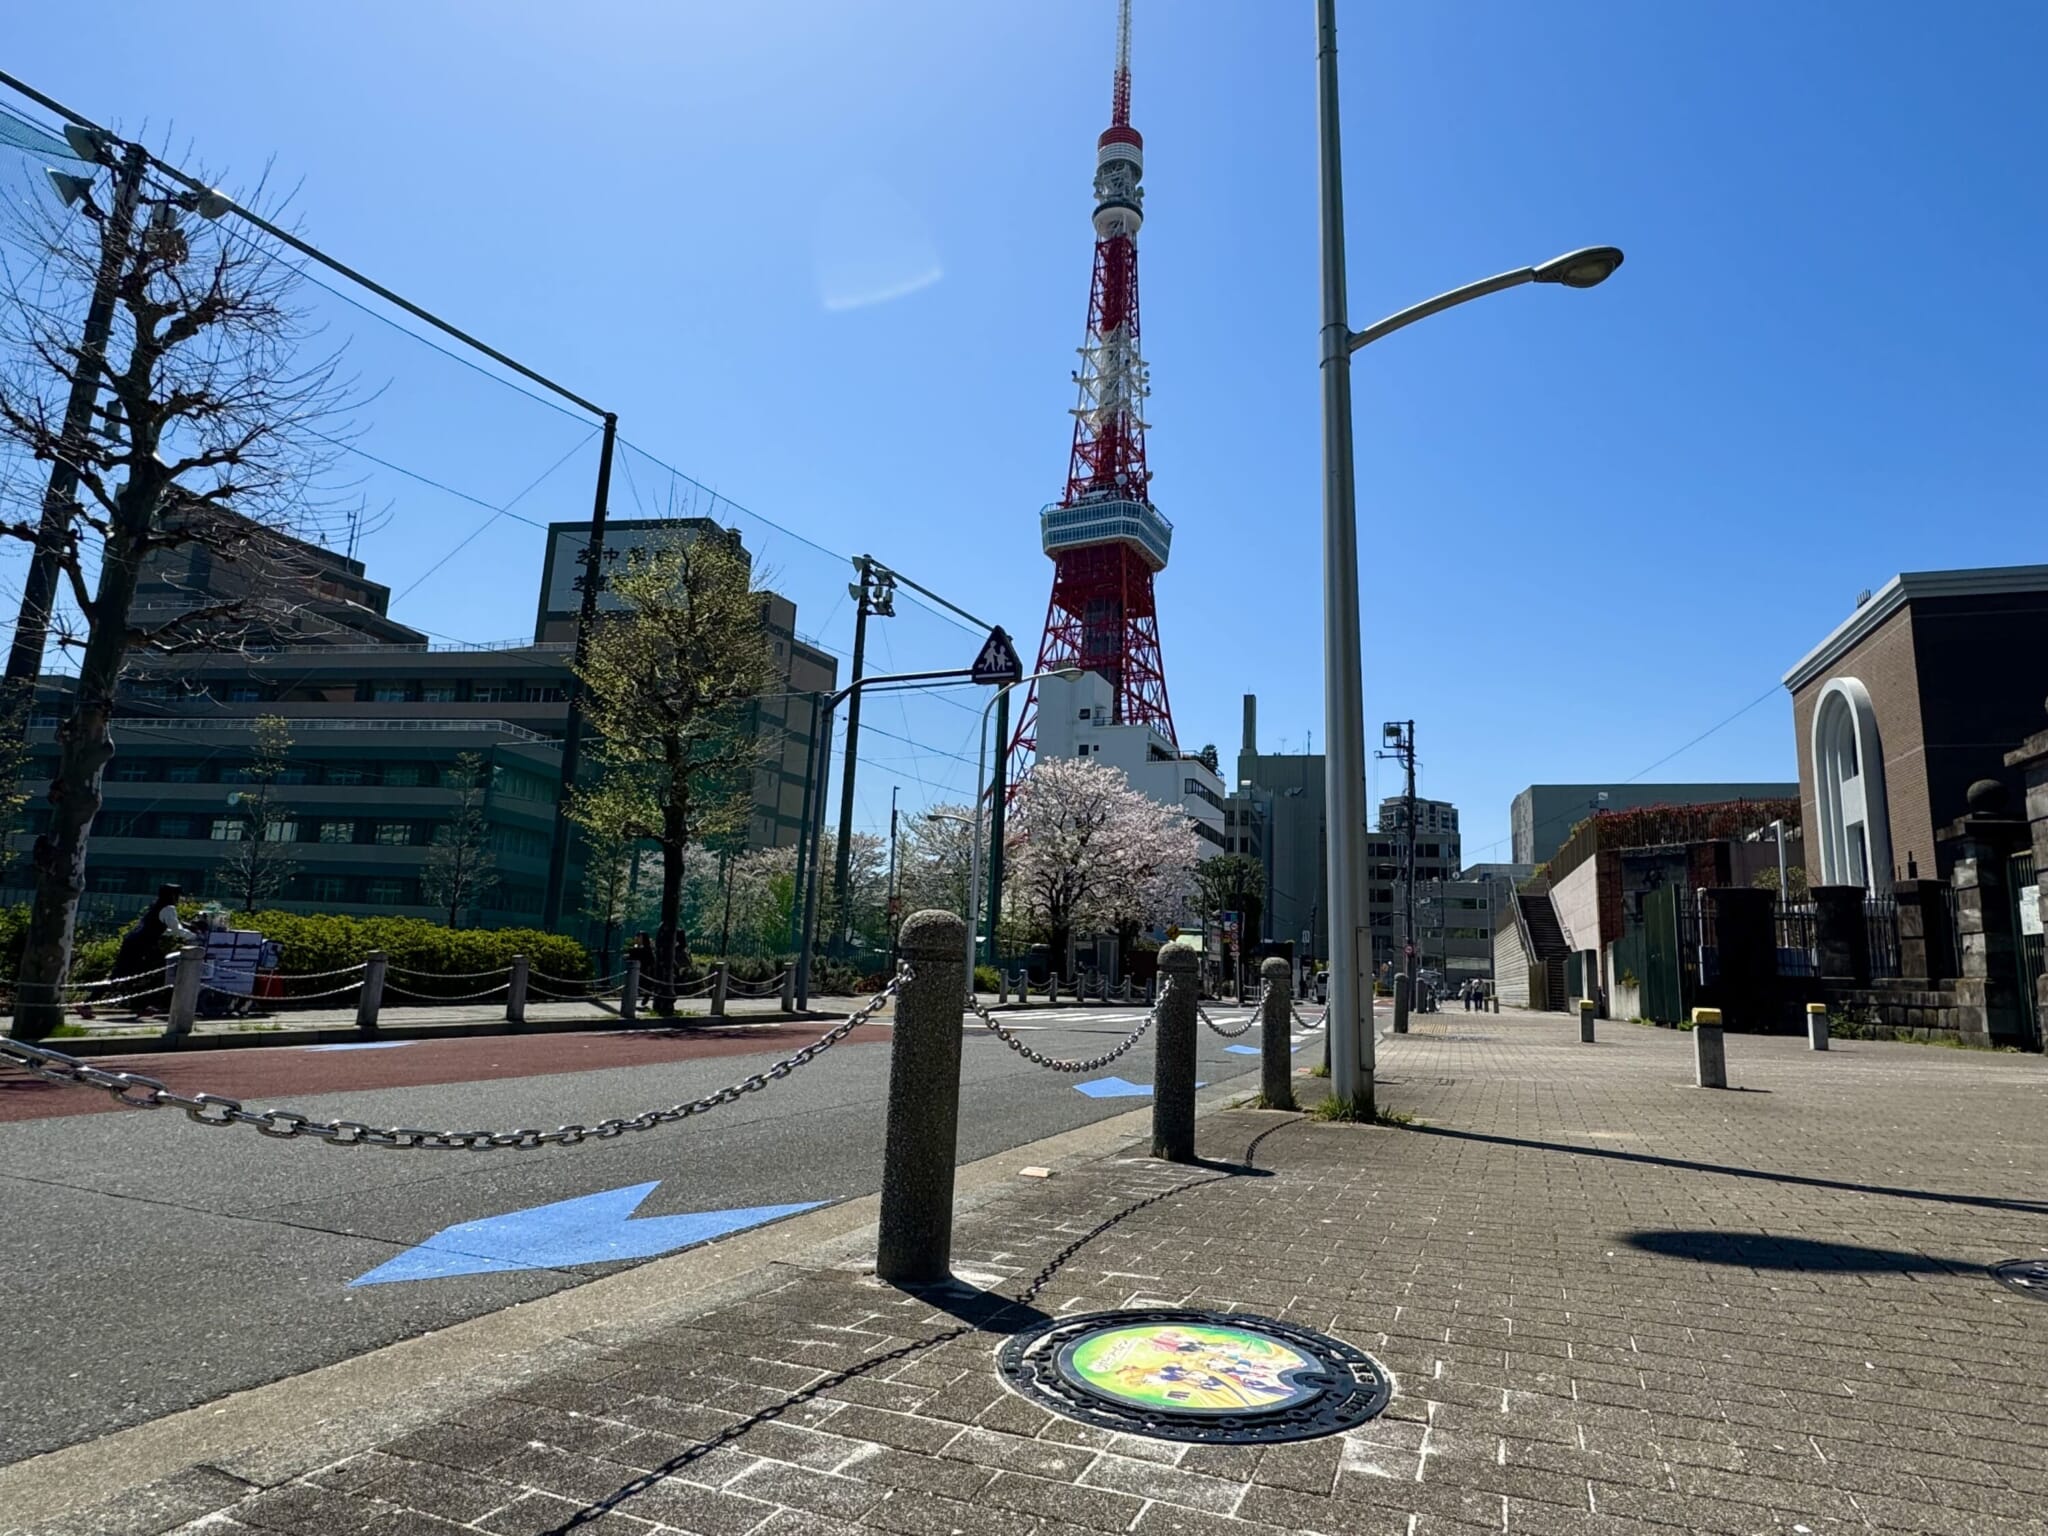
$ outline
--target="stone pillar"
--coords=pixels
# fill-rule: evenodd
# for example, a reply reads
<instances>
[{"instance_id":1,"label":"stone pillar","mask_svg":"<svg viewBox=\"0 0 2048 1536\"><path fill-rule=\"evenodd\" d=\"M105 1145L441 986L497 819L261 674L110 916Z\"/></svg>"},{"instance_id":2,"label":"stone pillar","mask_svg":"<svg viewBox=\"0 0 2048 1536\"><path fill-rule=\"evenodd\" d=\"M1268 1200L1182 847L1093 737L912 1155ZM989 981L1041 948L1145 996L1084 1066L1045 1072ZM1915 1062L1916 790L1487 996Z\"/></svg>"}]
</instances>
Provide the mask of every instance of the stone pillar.
<instances>
[{"instance_id":1,"label":"stone pillar","mask_svg":"<svg viewBox=\"0 0 2048 1536\"><path fill-rule=\"evenodd\" d=\"M1583 996L1578 1002L1579 1036L1581 1043L1596 1043L1595 1021L1598 1008L1594 999Z\"/></svg>"},{"instance_id":2,"label":"stone pillar","mask_svg":"<svg viewBox=\"0 0 2048 1536\"><path fill-rule=\"evenodd\" d=\"M1826 1004L1817 1002L1807 1004L1806 1012L1810 1048L1815 1051L1825 1051L1829 1049L1829 1017Z\"/></svg>"},{"instance_id":3,"label":"stone pillar","mask_svg":"<svg viewBox=\"0 0 2048 1536\"><path fill-rule=\"evenodd\" d=\"M625 1023L637 1023L637 1015L640 978L640 962L629 958L625 964L622 980L620 1000L620 1020Z\"/></svg>"},{"instance_id":4,"label":"stone pillar","mask_svg":"<svg viewBox=\"0 0 2048 1536\"><path fill-rule=\"evenodd\" d=\"M1056 1006L1059 999L1059 979L1056 972L1048 976L1048 1006Z\"/></svg>"},{"instance_id":5,"label":"stone pillar","mask_svg":"<svg viewBox=\"0 0 2048 1536\"><path fill-rule=\"evenodd\" d=\"M1202 956L1199 947L1186 940L1171 940L1159 952L1159 965L1168 985L1154 1030L1155 1050L1152 1156L1170 1161L1189 1162L1194 1160L1196 1041L1199 1002L1198 971Z\"/></svg>"},{"instance_id":6,"label":"stone pillar","mask_svg":"<svg viewBox=\"0 0 2048 1536\"><path fill-rule=\"evenodd\" d=\"M1411 1002L1410 990L1411 980L1405 972L1395 974L1393 985L1393 1021L1392 1026L1394 1034L1405 1034L1409 1032L1409 1018Z\"/></svg>"},{"instance_id":7,"label":"stone pillar","mask_svg":"<svg viewBox=\"0 0 2048 1536\"><path fill-rule=\"evenodd\" d=\"M795 1013L795 968L793 964L784 969L779 1001L782 1013Z\"/></svg>"},{"instance_id":8,"label":"stone pillar","mask_svg":"<svg viewBox=\"0 0 2048 1536\"><path fill-rule=\"evenodd\" d=\"M525 955L514 955L511 962L505 1018L514 1025L524 1024L529 976L529 961Z\"/></svg>"},{"instance_id":9,"label":"stone pillar","mask_svg":"<svg viewBox=\"0 0 2048 1536\"><path fill-rule=\"evenodd\" d=\"M723 1018L726 1013L728 993L729 971L727 964L721 963L716 970L711 998L710 1016L714 1018Z\"/></svg>"},{"instance_id":10,"label":"stone pillar","mask_svg":"<svg viewBox=\"0 0 2048 1536\"><path fill-rule=\"evenodd\" d=\"M1864 887L1853 886L1815 886L1809 890L1815 912L1814 928L1819 970L1823 979L1866 987L1872 978Z\"/></svg>"},{"instance_id":11,"label":"stone pillar","mask_svg":"<svg viewBox=\"0 0 2048 1536\"><path fill-rule=\"evenodd\" d=\"M1972 785L1967 794L1968 814L1940 830L1938 837L1953 848L1952 876L1955 893L1959 977L1956 983L1958 1032L1964 1040L1979 1044L2031 1044L2034 1040L2035 1013L2020 993L2018 936L2013 923L2015 904L2009 881L2008 860L2030 837L2028 825L2007 814L2009 795L2000 781L1985 779Z\"/></svg>"},{"instance_id":12,"label":"stone pillar","mask_svg":"<svg viewBox=\"0 0 2048 1536\"><path fill-rule=\"evenodd\" d=\"M167 1011L167 1020L163 1038L166 1042L181 1042L188 1037L195 1019L204 968L204 948L194 943L180 947L176 958L173 983Z\"/></svg>"},{"instance_id":13,"label":"stone pillar","mask_svg":"<svg viewBox=\"0 0 2048 1536\"><path fill-rule=\"evenodd\" d=\"M386 953L380 950L371 950L366 955L364 976L359 990L356 1021L357 1030L367 1036L378 1033L378 1020L387 972L388 960Z\"/></svg>"},{"instance_id":14,"label":"stone pillar","mask_svg":"<svg viewBox=\"0 0 2048 1536\"><path fill-rule=\"evenodd\" d=\"M1776 895L1771 891L1748 887L1710 887L1701 894L1712 910L1719 971L1712 993L1727 1023L1743 1028L1766 1031L1777 1022L1778 1006ZM1856 914L1859 932L1866 933L1859 896Z\"/></svg>"},{"instance_id":15,"label":"stone pillar","mask_svg":"<svg viewBox=\"0 0 2048 1536\"><path fill-rule=\"evenodd\" d=\"M2006 766L2019 769L2024 787L2024 807L2035 864L2036 882L2033 892L2020 892L2021 941L2035 935L2037 944L2048 938L2048 730L2029 737L2019 748L2005 756ZM2034 999L2034 1043L2038 1047L2048 1042L2048 970L2038 979Z\"/></svg>"},{"instance_id":16,"label":"stone pillar","mask_svg":"<svg viewBox=\"0 0 2048 1536\"><path fill-rule=\"evenodd\" d=\"M1693 1031L1696 1063L1696 1084L1702 1088L1727 1088L1724 1034L1719 1009L1695 1008L1692 1012Z\"/></svg>"},{"instance_id":17,"label":"stone pillar","mask_svg":"<svg viewBox=\"0 0 2048 1536\"><path fill-rule=\"evenodd\" d=\"M1289 1110L1296 1108L1291 1086L1292 1076L1292 1003L1291 968L1286 959L1275 957L1263 961L1260 967L1266 990L1261 1005L1261 1039L1262 1097L1266 1108Z\"/></svg>"},{"instance_id":18,"label":"stone pillar","mask_svg":"<svg viewBox=\"0 0 2048 1536\"><path fill-rule=\"evenodd\" d=\"M900 1285L935 1284L949 1279L965 984L964 969L965 923L956 913L931 910L913 913L900 928L897 946L914 973L895 1001L876 1273L881 1280Z\"/></svg>"},{"instance_id":19,"label":"stone pillar","mask_svg":"<svg viewBox=\"0 0 2048 1536\"><path fill-rule=\"evenodd\" d=\"M1949 885L1944 881L1932 879L1913 879L1896 882L1892 890L1897 901L1901 980L1917 981L1927 986L1955 978L1956 972L1948 905Z\"/></svg>"}]
</instances>

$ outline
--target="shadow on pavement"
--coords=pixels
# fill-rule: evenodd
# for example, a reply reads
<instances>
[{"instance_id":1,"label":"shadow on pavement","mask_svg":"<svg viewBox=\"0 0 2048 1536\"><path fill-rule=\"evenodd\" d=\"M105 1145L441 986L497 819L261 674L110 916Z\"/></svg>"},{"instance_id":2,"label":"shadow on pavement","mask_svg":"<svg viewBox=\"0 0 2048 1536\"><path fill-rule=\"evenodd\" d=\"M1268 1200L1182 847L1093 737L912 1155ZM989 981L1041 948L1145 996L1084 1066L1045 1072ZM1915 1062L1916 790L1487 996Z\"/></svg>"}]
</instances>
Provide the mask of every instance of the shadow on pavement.
<instances>
[{"instance_id":1,"label":"shadow on pavement","mask_svg":"<svg viewBox=\"0 0 2048 1536\"><path fill-rule=\"evenodd\" d=\"M1960 1261L1950 1261L1915 1252L1874 1248L1813 1239L1722 1231L1674 1229L1624 1233L1624 1241L1636 1249L1661 1256L1756 1269L1814 1272L1863 1273L1929 1273L1982 1272L1982 1265Z\"/></svg>"},{"instance_id":2,"label":"shadow on pavement","mask_svg":"<svg viewBox=\"0 0 2048 1536\"><path fill-rule=\"evenodd\" d=\"M1568 1154L1604 1160L1757 1180L1802 1187L1858 1193L2029 1214L2048 1215L2048 1201L2001 1198L1859 1183L1762 1169L1710 1163L1614 1149L1553 1142L1421 1124L1406 1128L1413 1134Z\"/></svg>"}]
</instances>

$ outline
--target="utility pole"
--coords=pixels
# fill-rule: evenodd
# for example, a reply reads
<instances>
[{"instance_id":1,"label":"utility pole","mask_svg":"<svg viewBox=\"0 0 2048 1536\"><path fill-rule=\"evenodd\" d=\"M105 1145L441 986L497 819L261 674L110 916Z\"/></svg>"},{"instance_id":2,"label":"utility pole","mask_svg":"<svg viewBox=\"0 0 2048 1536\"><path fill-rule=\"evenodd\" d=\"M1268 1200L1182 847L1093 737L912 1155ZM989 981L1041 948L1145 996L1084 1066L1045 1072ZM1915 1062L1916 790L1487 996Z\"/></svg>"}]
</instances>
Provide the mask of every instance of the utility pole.
<instances>
[{"instance_id":1,"label":"utility pole","mask_svg":"<svg viewBox=\"0 0 2048 1536\"><path fill-rule=\"evenodd\" d=\"M890 823L887 910L892 941L896 930L899 907L898 880L898 800L899 786L892 786Z\"/></svg>"},{"instance_id":2,"label":"utility pole","mask_svg":"<svg viewBox=\"0 0 2048 1536\"><path fill-rule=\"evenodd\" d=\"M1412 1002L1420 956L1415 927L1415 885L1416 827L1415 780L1415 723L1412 719L1404 722L1386 722L1383 726L1384 749L1374 755L1380 758L1391 758L1402 762L1405 772L1403 816L1406 834L1403 853L1404 954L1402 969L1410 981L1410 997Z\"/></svg>"},{"instance_id":3,"label":"utility pole","mask_svg":"<svg viewBox=\"0 0 2048 1536\"><path fill-rule=\"evenodd\" d=\"M855 636L851 660L851 681L846 730L846 750L834 874L837 917L832 949L844 953L852 932L849 893L851 834L854 811L861 696L858 686L863 675L866 628L868 616L893 617L893 583L888 571L867 554L853 557L859 580L848 585L848 593L857 603Z\"/></svg>"},{"instance_id":4,"label":"utility pole","mask_svg":"<svg viewBox=\"0 0 2048 1536\"><path fill-rule=\"evenodd\" d=\"M1005 850L1004 844L1009 760L1009 689L998 692L995 731L999 748L992 771L989 810L989 881L987 897L988 928L987 958L992 965L1000 962L997 938L1004 876ZM978 818L980 809L977 805L973 811Z\"/></svg>"},{"instance_id":5,"label":"utility pole","mask_svg":"<svg viewBox=\"0 0 2048 1536\"><path fill-rule=\"evenodd\" d=\"M129 144L118 162L112 211L101 214L91 200L89 178L53 177L62 194L76 193L88 216L101 220L99 262L69 391L62 430L63 451L53 463L42 506L36 542L25 577L16 628L5 669L7 719L0 723L12 735L23 729L36 682L40 674L57 584L59 557L70 531L78 481L77 459L91 429L125 259L132 246L135 216L150 156L140 144ZM79 138L90 139L98 164L115 164L111 141L81 130Z\"/></svg>"},{"instance_id":6,"label":"utility pole","mask_svg":"<svg viewBox=\"0 0 2048 1536\"><path fill-rule=\"evenodd\" d=\"M565 690L567 702L559 787L552 832L543 914L543 927L550 933L560 931L564 905L569 848L573 829L568 810L576 790L583 728L581 678L605 580L602 569L607 555L604 543L609 487L615 450L617 415L606 411L603 416L601 452L592 514L586 544L576 557L584 569L575 581L581 592L572 672Z\"/></svg>"}]
</instances>

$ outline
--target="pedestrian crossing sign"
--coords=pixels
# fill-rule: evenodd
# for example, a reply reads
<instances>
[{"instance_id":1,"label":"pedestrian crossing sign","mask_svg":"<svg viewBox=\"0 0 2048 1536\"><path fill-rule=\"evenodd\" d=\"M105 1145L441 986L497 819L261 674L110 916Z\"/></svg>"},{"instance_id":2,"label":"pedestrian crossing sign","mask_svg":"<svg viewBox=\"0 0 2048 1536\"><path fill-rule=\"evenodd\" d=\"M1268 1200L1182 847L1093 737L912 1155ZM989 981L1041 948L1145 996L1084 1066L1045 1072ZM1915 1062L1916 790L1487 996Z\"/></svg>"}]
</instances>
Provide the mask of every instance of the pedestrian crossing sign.
<instances>
[{"instance_id":1,"label":"pedestrian crossing sign","mask_svg":"<svg viewBox=\"0 0 2048 1536\"><path fill-rule=\"evenodd\" d=\"M1000 626L991 627L987 640L971 666L972 679L976 684L995 685L1020 682L1023 675L1021 660L1005 630Z\"/></svg>"}]
</instances>

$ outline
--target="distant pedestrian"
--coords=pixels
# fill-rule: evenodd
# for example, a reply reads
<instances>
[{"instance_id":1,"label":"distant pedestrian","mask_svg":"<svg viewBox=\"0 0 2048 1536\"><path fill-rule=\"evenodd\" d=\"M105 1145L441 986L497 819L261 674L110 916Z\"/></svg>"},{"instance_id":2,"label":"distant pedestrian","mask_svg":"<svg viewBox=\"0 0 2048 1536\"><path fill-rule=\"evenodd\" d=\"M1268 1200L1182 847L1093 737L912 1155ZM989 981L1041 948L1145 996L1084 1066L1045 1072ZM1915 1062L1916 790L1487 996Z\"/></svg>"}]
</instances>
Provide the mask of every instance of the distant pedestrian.
<instances>
[{"instance_id":1,"label":"distant pedestrian","mask_svg":"<svg viewBox=\"0 0 2048 1536\"><path fill-rule=\"evenodd\" d=\"M109 980L122 995L137 991L155 993L161 986L137 986L138 979L145 975L159 973L170 941L193 937L180 921L177 909L182 890L177 884L164 884L130 929L125 932L116 953ZM153 1003L146 1001L135 1009L138 1015L153 1011ZM80 1010L85 1017L92 1017L89 1007Z\"/></svg>"}]
</instances>

